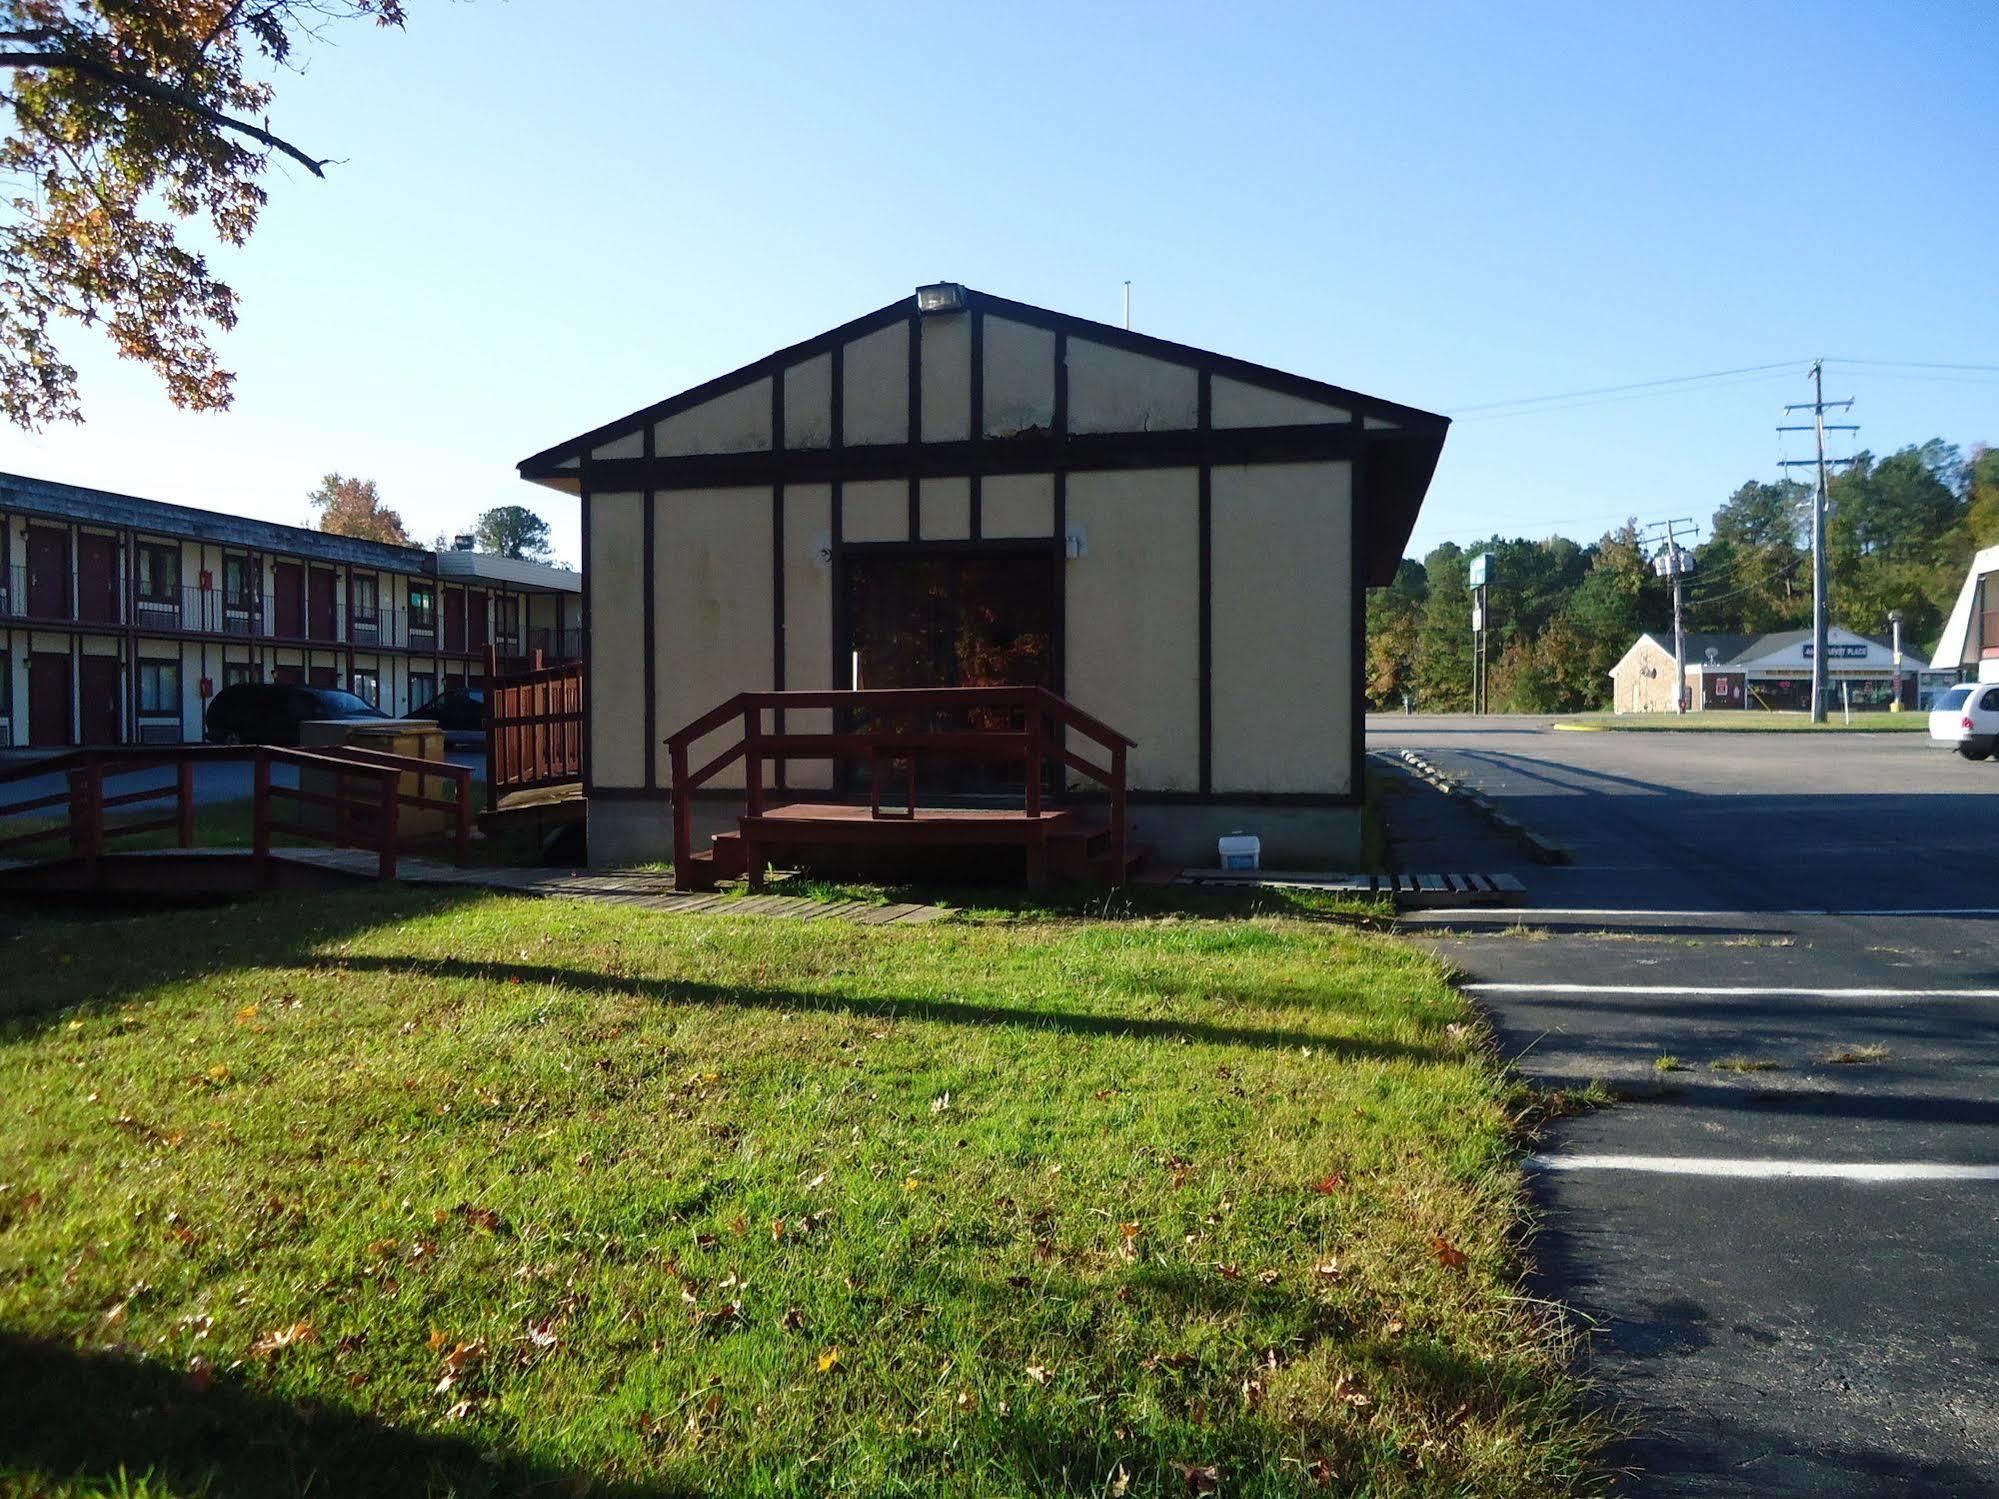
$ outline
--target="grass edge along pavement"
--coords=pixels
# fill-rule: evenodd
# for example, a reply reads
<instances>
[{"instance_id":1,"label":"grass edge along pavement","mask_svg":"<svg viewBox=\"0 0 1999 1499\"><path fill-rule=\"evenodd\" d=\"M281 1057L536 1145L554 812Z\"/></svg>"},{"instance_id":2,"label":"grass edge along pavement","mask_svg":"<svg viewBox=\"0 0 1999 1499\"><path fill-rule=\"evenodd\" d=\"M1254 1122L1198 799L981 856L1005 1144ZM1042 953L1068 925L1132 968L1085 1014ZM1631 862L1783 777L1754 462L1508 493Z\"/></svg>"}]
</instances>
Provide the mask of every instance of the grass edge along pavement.
<instances>
[{"instance_id":1,"label":"grass edge along pavement","mask_svg":"<svg viewBox=\"0 0 1999 1499\"><path fill-rule=\"evenodd\" d=\"M13 1104L0 1131L0 1488L63 1496L119 1492L116 1474L150 1475L130 1493L514 1493L540 1481L620 1493L1589 1493L1604 1425L1569 1372L1565 1329L1519 1287L1527 1210L1515 1152L1537 1101L1507 1077L1469 1001L1414 947L1324 922L1169 920L947 923L905 930L683 918L569 901L375 890L109 923L30 926L14 941L17 969L39 977L0 996L0 1082Z\"/></svg>"},{"instance_id":2,"label":"grass edge along pavement","mask_svg":"<svg viewBox=\"0 0 1999 1499\"><path fill-rule=\"evenodd\" d=\"M1825 724L1813 724L1806 712L1755 710L1709 710L1680 714L1665 712L1579 715L1554 719L1550 726L1556 730L1634 732L1787 733L1866 733L1927 731L1928 714L1920 711L1855 713L1850 723L1834 708Z\"/></svg>"}]
</instances>

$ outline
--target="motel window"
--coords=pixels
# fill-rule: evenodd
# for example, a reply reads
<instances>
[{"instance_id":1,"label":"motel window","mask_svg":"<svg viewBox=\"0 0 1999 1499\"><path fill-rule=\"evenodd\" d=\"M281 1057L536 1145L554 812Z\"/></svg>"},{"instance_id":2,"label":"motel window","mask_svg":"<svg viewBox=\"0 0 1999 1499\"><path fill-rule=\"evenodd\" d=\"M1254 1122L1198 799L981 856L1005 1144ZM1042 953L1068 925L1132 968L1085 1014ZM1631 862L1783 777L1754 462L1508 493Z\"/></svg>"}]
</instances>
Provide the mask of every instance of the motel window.
<instances>
[{"instance_id":1,"label":"motel window","mask_svg":"<svg viewBox=\"0 0 1999 1499\"><path fill-rule=\"evenodd\" d=\"M228 662L222 666L222 682L225 687L255 683L261 680L258 667L254 663Z\"/></svg>"},{"instance_id":2,"label":"motel window","mask_svg":"<svg viewBox=\"0 0 1999 1499\"><path fill-rule=\"evenodd\" d=\"M373 575L357 574L352 578L352 615L357 622L370 623L375 621L377 614L377 580Z\"/></svg>"},{"instance_id":3,"label":"motel window","mask_svg":"<svg viewBox=\"0 0 1999 1499\"><path fill-rule=\"evenodd\" d=\"M495 599L495 634L498 641L518 646L520 631L520 598L509 596L500 596Z\"/></svg>"},{"instance_id":4,"label":"motel window","mask_svg":"<svg viewBox=\"0 0 1999 1499\"><path fill-rule=\"evenodd\" d=\"M137 549L137 565L136 588L138 598L149 602L176 603L179 584L179 548L155 543L141 543Z\"/></svg>"},{"instance_id":5,"label":"motel window","mask_svg":"<svg viewBox=\"0 0 1999 1499\"><path fill-rule=\"evenodd\" d=\"M12 678L11 657L7 651L0 649L0 719L10 719L12 714L11 692L12 688Z\"/></svg>"},{"instance_id":6,"label":"motel window","mask_svg":"<svg viewBox=\"0 0 1999 1499\"><path fill-rule=\"evenodd\" d=\"M143 715L180 715L179 665L176 661L142 660L138 663L139 679L139 712Z\"/></svg>"},{"instance_id":7,"label":"motel window","mask_svg":"<svg viewBox=\"0 0 1999 1499\"><path fill-rule=\"evenodd\" d=\"M371 706L379 706L380 687L378 672L371 670L363 670L357 669L351 673L351 691Z\"/></svg>"},{"instance_id":8,"label":"motel window","mask_svg":"<svg viewBox=\"0 0 1999 1499\"><path fill-rule=\"evenodd\" d=\"M413 673L408 678L409 701L413 710L428 706L436 695L436 677L434 673Z\"/></svg>"},{"instance_id":9,"label":"motel window","mask_svg":"<svg viewBox=\"0 0 1999 1499\"><path fill-rule=\"evenodd\" d=\"M251 559L244 556L225 556L223 564L223 595L225 607L238 610L249 610L252 606L253 596Z\"/></svg>"},{"instance_id":10,"label":"motel window","mask_svg":"<svg viewBox=\"0 0 1999 1499\"><path fill-rule=\"evenodd\" d=\"M412 583L408 591L408 627L413 632L433 633L435 629L435 591L431 585Z\"/></svg>"}]
</instances>

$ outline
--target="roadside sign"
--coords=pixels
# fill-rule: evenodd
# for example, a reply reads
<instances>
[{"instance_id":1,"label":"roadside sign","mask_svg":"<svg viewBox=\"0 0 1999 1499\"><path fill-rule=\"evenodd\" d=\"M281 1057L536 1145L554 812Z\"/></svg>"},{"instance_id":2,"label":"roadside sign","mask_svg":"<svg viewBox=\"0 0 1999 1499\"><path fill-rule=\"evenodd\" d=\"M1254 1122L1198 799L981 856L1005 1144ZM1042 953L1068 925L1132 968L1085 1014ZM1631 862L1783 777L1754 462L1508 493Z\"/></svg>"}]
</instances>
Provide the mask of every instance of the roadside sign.
<instances>
[{"instance_id":1,"label":"roadside sign","mask_svg":"<svg viewBox=\"0 0 1999 1499\"><path fill-rule=\"evenodd\" d=\"M1469 562L1468 583L1471 588L1478 589L1487 584L1493 558L1490 552L1474 555Z\"/></svg>"}]
</instances>

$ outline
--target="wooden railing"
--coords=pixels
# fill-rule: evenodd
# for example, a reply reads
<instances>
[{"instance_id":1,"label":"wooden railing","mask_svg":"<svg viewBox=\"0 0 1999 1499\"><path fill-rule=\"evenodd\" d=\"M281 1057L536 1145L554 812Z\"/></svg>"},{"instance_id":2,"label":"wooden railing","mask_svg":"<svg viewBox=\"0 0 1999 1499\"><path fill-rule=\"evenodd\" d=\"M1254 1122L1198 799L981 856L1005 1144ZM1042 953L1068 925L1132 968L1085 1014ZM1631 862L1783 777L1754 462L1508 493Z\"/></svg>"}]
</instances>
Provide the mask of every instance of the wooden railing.
<instances>
[{"instance_id":1,"label":"wooden railing","mask_svg":"<svg viewBox=\"0 0 1999 1499\"><path fill-rule=\"evenodd\" d=\"M422 847L448 845L460 866L470 861L472 771L464 766L347 746L302 750L271 746L186 745L167 749L115 748L78 750L0 769L0 786L62 775L65 788L0 805L0 852L53 844L44 857L74 859L92 868L114 842L168 830L179 848L196 844L196 769L202 764L247 763L252 767L251 852L260 885L268 880L272 834L377 852L379 877L393 879L400 854ZM405 808L446 813L441 831L406 837L400 825ZM119 823L107 820L107 812L150 804L170 804L171 812ZM275 814L278 802L327 808L322 820L283 820ZM280 764L300 769L300 786L274 784L270 770ZM130 778L171 767L171 782L129 787ZM449 782L450 797L430 795L427 781ZM59 808L65 813L57 826L32 816ZM414 790L403 789L404 776L418 776ZM330 789L304 784L315 776ZM110 789L123 780L129 789Z\"/></svg>"},{"instance_id":2,"label":"wooden railing","mask_svg":"<svg viewBox=\"0 0 1999 1499\"><path fill-rule=\"evenodd\" d=\"M538 649L527 672L501 675L497 647L486 647L486 706L487 806L493 808L506 793L581 781L585 727L583 711L583 664L574 661L546 667Z\"/></svg>"},{"instance_id":3,"label":"wooden railing","mask_svg":"<svg viewBox=\"0 0 1999 1499\"><path fill-rule=\"evenodd\" d=\"M1043 812L1042 768L1051 761L1095 780L1109 792L1112 867L1122 874L1126 852L1126 756L1135 742L1046 688L1026 686L749 692L740 693L668 736L673 802L673 850L676 884L685 886L692 852L691 816L694 792L739 759L745 763L744 808L751 817L765 810L765 764L795 759L866 762L871 768L871 814L877 818L915 816L917 760L926 758L1021 764L1024 811L1031 817ZM840 711L864 711L877 723L898 720L909 726L947 710L965 710L968 721L983 717L1003 726L939 732L911 727L839 731ZM768 712L834 709L836 730L828 733L779 732L764 725ZM908 762L908 805L901 813L881 809L883 769L897 761ZM690 750L699 740L740 723L740 737L706 762L690 769ZM1100 764L1069 748L1061 734L1066 728L1101 747L1110 763Z\"/></svg>"}]
</instances>

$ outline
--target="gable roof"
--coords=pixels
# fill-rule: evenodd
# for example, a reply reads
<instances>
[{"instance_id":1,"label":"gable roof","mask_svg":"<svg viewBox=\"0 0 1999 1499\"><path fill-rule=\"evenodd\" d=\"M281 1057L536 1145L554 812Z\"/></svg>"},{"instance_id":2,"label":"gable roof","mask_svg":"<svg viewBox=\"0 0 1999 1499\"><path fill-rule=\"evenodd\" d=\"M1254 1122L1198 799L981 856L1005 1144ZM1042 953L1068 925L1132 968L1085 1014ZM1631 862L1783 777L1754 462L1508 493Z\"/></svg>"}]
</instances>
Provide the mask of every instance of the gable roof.
<instances>
[{"instance_id":1,"label":"gable roof","mask_svg":"<svg viewBox=\"0 0 1999 1499\"><path fill-rule=\"evenodd\" d=\"M1747 665L1794 649L1813 639L1812 629L1797 629L1786 631L1739 634L1702 633L1688 632L1685 637L1686 660L1688 667ZM1885 651L1893 649L1890 641L1862 635L1834 626L1828 636L1863 641ZM1669 655L1673 652L1672 634L1647 631L1640 636L1640 642L1648 641ZM1711 662L1707 654L1711 649L1715 653Z\"/></svg>"},{"instance_id":2,"label":"gable roof","mask_svg":"<svg viewBox=\"0 0 1999 1499\"><path fill-rule=\"evenodd\" d=\"M1220 353L966 288L961 289L966 309L1061 333L1353 412L1366 437L1357 461L1365 462L1365 525L1368 585L1380 586L1392 581L1437 463L1450 419L1439 414ZM576 488L583 460L596 448L769 376L915 314L915 297L907 294L860 317L544 449L520 461L517 472L525 479L564 489Z\"/></svg>"}]
</instances>

